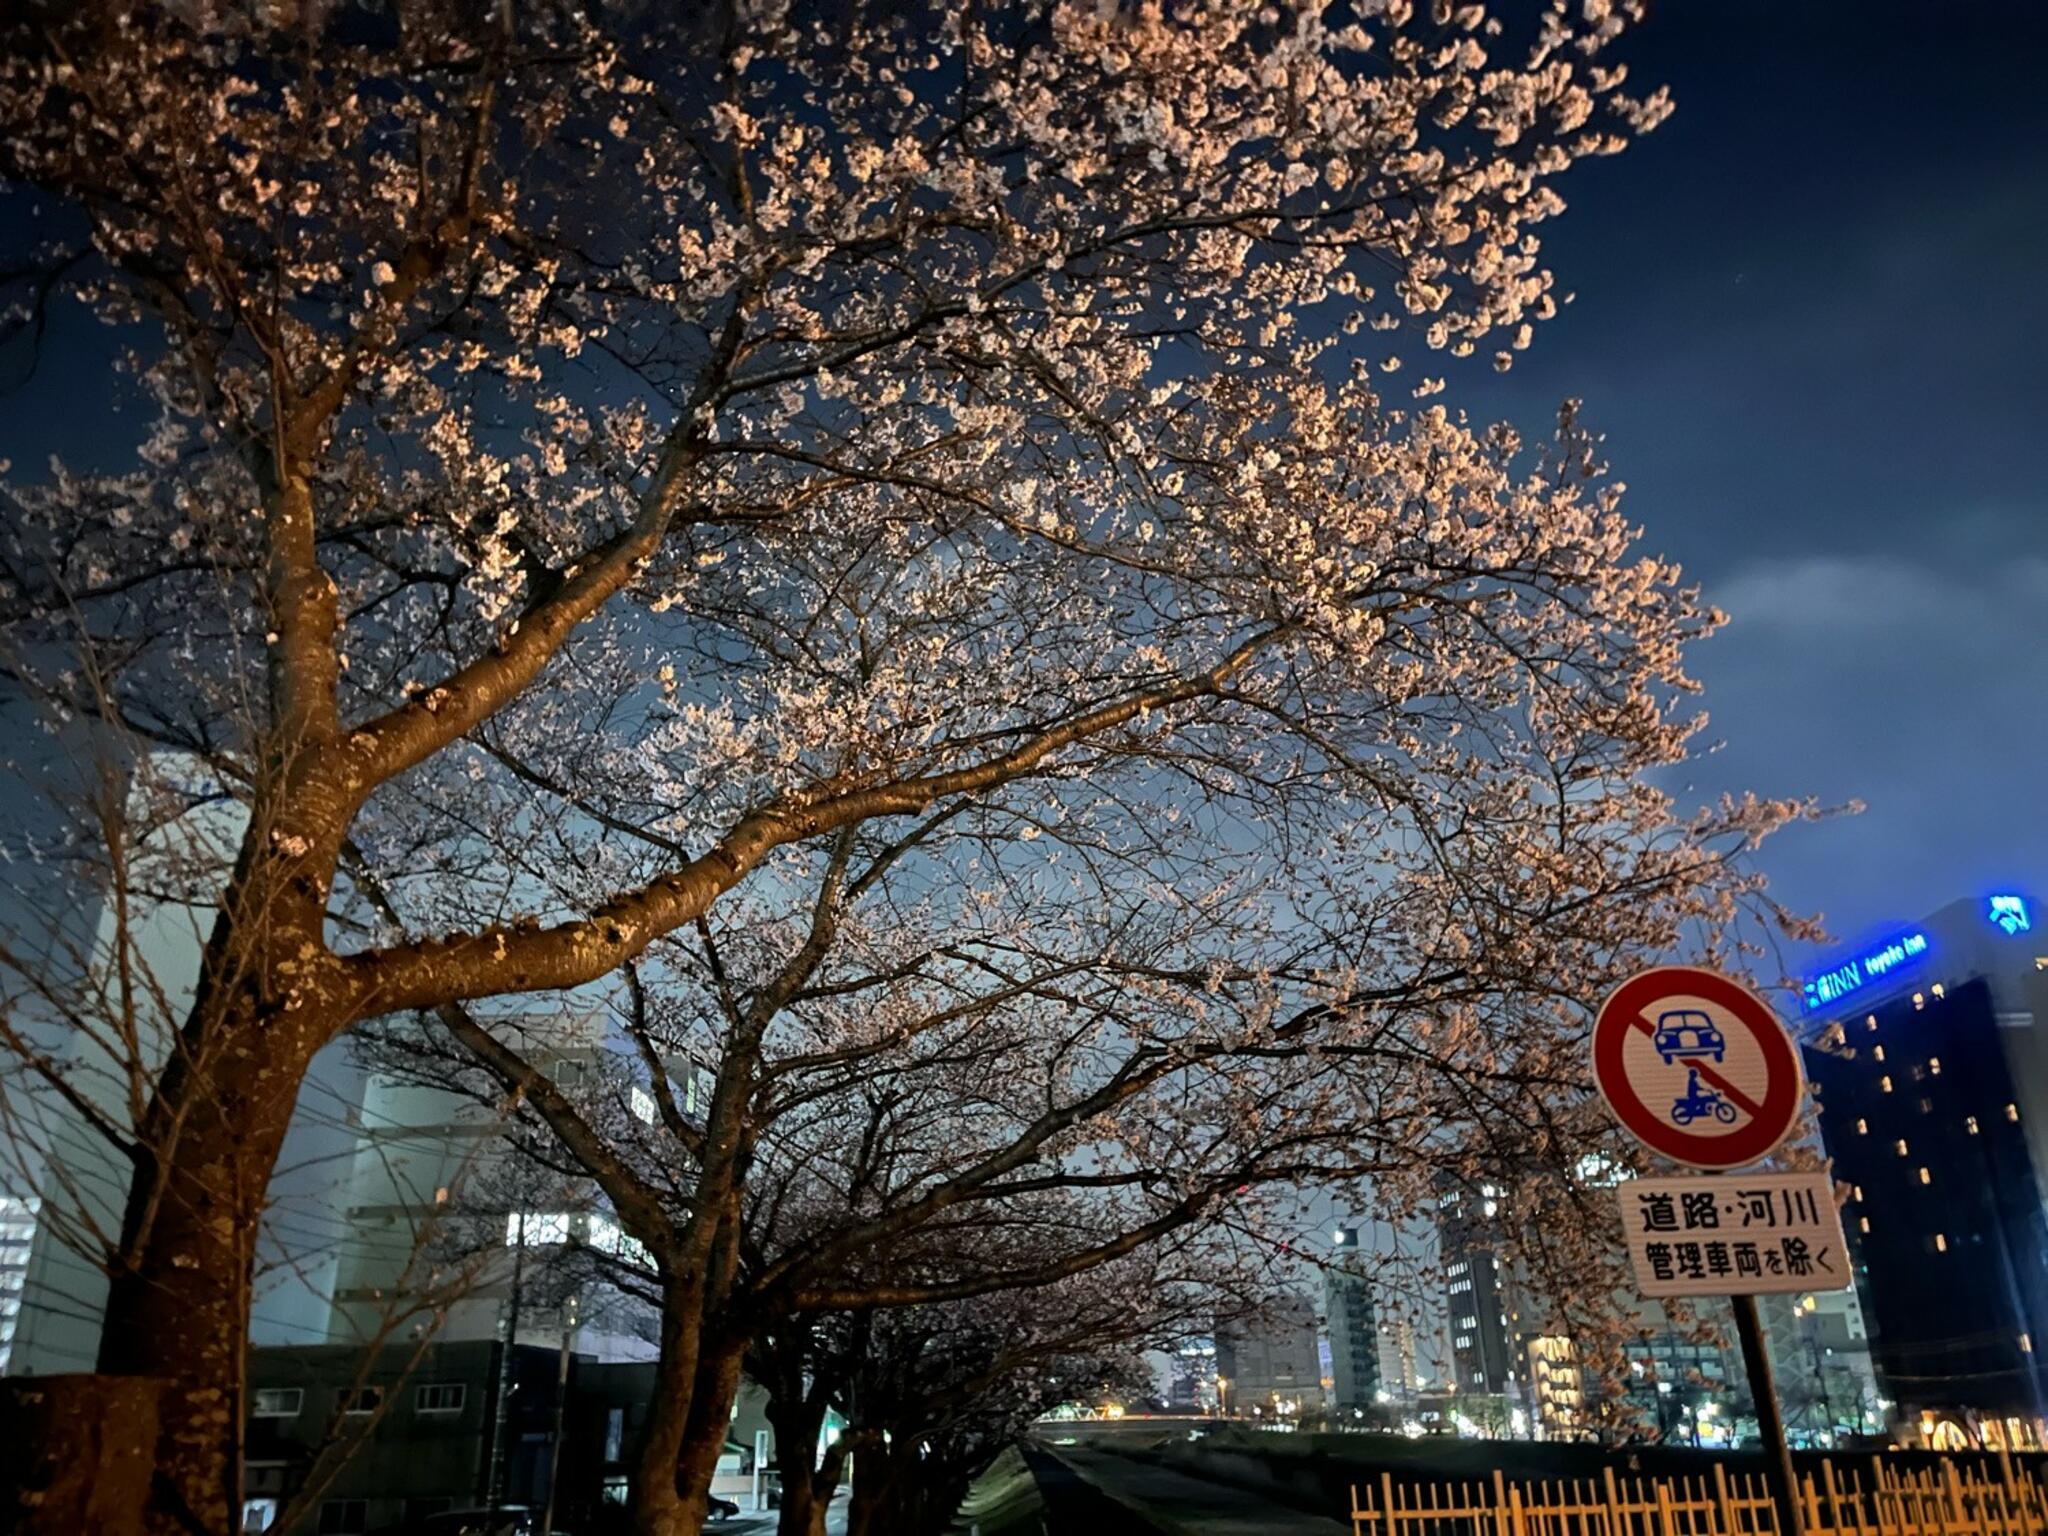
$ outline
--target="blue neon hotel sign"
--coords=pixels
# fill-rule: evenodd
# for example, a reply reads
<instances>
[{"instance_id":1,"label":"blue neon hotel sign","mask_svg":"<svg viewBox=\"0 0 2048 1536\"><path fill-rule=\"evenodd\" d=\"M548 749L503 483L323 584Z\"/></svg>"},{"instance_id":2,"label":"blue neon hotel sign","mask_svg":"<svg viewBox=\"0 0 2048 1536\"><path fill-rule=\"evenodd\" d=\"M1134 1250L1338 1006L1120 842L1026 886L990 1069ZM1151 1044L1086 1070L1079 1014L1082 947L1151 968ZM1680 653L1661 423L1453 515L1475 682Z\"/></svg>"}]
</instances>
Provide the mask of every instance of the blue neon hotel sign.
<instances>
[{"instance_id":1,"label":"blue neon hotel sign","mask_svg":"<svg viewBox=\"0 0 2048 1536\"><path fill-rule=\"evenodd\" d=\"M1898 935L1871 950L1843 962L1807 980L1803 986L1805 1010L1811 1012L1829 1007L1850 994L1921 958L1928 950L1928 939L1923 932L1913 931Z\"/></svg>"}]
</instances>

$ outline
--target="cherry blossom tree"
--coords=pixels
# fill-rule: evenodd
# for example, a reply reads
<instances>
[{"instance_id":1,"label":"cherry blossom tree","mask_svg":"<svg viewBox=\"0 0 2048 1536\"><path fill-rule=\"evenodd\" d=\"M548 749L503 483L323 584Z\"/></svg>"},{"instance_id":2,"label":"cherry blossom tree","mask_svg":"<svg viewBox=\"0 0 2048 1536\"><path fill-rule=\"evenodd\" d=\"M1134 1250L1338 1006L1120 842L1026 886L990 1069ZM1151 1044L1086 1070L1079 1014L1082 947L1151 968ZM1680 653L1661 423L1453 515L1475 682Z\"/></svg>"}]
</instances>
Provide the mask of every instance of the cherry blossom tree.
<instances>
[{"instance_id":1,"label":"cherry blossom tree","mask_svg":"<svg viewBox=\"0 0 2048 1536\"><path fill-rule=\"evenodd\" d=\"M1170 1328L1188 1322L1201 1297L1142 1264L1099 1271L1086 1280L1004 1297L999 1305L968 1303L897 1310L879 1315L852 1336L843 1361L853 1478L847 1521L848 1536L877 1536L878 1532L935 1533L946 1530L973 1477L1042 1414L1074 1398L1092 1405L1141 1401L1156 1387L1142 1350L1170 1340ZM809 1526L778 1521L784 1536L823 1530L825 1507L814 1501Z\"/></svg>"},{"instance_id":2,"label":"cherry blossom tree","mask_svg":"<svg viewBox=\"0 0 2048 1536\"><path fill-rule=\"evenodd\" d=\"M193 755L244 813L189 995L148 998L125 1142L134 1149L100 1367L165 1383L156 1529L230 1529L249 1235L313 1053L366 1019L588 987L678 936L714 944L749 901L886 931L898 900L1056 938L1158 908L1157 980L1126 974L1117 1055L1073 1025L1068 1131L1165 1167L1183 1130L1094 1100L1099 1085L1207 1073L1211 1131L1300 1110L1304 1062L1360 1062L1417 1033L1468 1076L1574 1081L1579 1004L1595 979L1691 930L1710 947L1756 885L1728 861L1791 809L1735 802L1686 820L1642 776L1686 753L1684 646L1713 625L1669 564L1641 556L1574 420L1541 452L1429 402L1462 357L1507 365L1557 303L1537 238L1574 160L1617 150L1667 109L1607 57L1636 7L1602 4L1505 23L1478 6L1383 4L1340 26L1311 6L713 7L678 20L544 4L489 12L400 0L372 9L82 8L12 20L0 82L1 170L18 229L16 344L42 345L48 307L75 295L107 321L108 397L140 395L151 429L118 463L10 473L0 559L15 685L123 741ZM1390 1108L1336 1066L1317 1090L1355 1126L1430 1112L1432 1094ZM713 1100L702 1162L730 1157L749 1097L739 1069ZM1020 1034L1097 1004L1029 973ZM714 1229L685 1258L700 1292L723 1264ZM1249 1066L1283 1030L1287 1094ZM832 1037L817 1052L850 1071L863 1046ZM739 1060L755 1024L723 1016ZM988 951L945 962L989 977Z\"/></svg>"},{"instance_id":3,"label":"cherry blossom tree","mask_svg":"<svg viewBox=\"0 0 2048 1536\"><path fill-rule=\"evenodd\" d=\"M929 1517L943 1527L972 1475L1031 1420L1069 1398L1103 1392L1122 1402L1149 1397L1156 1388L1141 1353L1212 1328L1247 1305L1232 1283L1244 1276L1229 1250L1184 1233L1182 1238L1045 1287L955 1302L787 1319L763 1335L749 1355L749 1375L766 1389L781 1470L777 1529L785 1536L817 1536L851 1461L865 1477L849 1527L907 1528ZM823 1434L828 1408L839 1410L846 1424L834 1437Z\"/></svg>"},{"instance_id":4,"label":"cherry blossom tree","mask_svg":"<svg viewBox=\"0 0 2048 1536\"><path fill-rule=\"evenodd\" d=\"M679 965L658 988L631 969L614 1030L564 1057L565 1030L549 1020L482 1020L450 1007L441 1022L486 1070L469 1074L479 1100L524 1096L540 1135L524 1148L538 1163L587 1172L619 1237L592 1257L616 1287L643 1298L659 1319L655 1403L633 1488L636 1528L654 1532L700 1518L742 1365L842 1314L960 1301L1070 1281L1110 1264L1128 1279L1134 1262L1164 1242L1215 1289L1264 1248L1243 1239L1276 1185L1337 1182L1412 1155L1394 1115L1357 1129L1302 1077L1309 1054L1269 1028L1248 1040L1223 977L1178 983L1130 956L1028 951L987 931L894 931L844 955L822 942L817 917L793 933L789 956L750 986L751 948L772 955L775 923L743 923L727 946L706 935L701 990ZM378 1031L382 1065L445 1085L463 1081L463 1062L413 1029ZM780 1399L777 1425L793 1444L802 1412L819 1413L845 1372L817 1371L803 1400ZM1212 1036L1167 1049L1163 1031L1173 999L1206 1006ZM1120 987L1156 994L1150 1007L1113 998ZM1178 1294L1162 1280L1156 1307ZM1208 1220L1227 1205L1230 1226Z\"/></svg>"}]
</instances>

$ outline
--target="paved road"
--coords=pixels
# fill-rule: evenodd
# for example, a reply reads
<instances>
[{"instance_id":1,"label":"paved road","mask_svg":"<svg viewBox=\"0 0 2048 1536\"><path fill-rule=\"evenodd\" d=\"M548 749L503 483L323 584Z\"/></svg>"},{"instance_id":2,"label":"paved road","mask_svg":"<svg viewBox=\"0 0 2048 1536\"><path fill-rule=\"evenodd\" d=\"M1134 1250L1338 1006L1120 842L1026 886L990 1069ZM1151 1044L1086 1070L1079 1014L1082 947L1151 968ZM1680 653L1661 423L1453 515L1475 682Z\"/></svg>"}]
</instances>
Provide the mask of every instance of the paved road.
<instances>
[{"instance_id":1,"label":"paved road","mask_svg":"<svg viewBox=\"0 0 2048 1536\"><path fill-rule=\"evenodd\" d=\"M1254 1493L1131 1458L1082 1446L1062 1446L1052 1453L1083 1480L1168 1536L1353 1536L1348 1521L1307 1514ZM1053 1536L1094 1536L1093 1532L1054 1530Z\"/></svg>"},{"instance_id":2,"label":"paved road","mask_svg":"<svg viewBox=\"0 0 2048 1536\"><path fill-rule=\"evenodd\" d=\"M704 1528L706 1536L771 1536L777 1525L777 1514L773 1510L756 1514L746 1512L724 1520L707 1522ZM827 1536L844 1536L846 1528L847 1500L846 1492L843 1488L836 1496L827 1518Z\"/></svg>"}]
</instances>

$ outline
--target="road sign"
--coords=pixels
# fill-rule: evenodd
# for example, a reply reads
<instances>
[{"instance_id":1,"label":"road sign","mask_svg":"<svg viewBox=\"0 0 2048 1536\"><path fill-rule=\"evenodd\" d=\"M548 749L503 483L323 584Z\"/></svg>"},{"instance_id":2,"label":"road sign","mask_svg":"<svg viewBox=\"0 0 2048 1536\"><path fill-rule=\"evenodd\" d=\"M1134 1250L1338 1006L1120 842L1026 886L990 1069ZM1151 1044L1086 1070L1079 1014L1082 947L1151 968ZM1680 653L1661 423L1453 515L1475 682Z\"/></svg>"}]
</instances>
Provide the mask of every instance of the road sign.
<instances>
[{"instance_id":1,"label":"road sign","mask_svg":"<svg viewBox=\"0 0 2048 1536\"><path fill-rule=\"evenodd\" d=\"M1621 1124L1649 1149L1675 1162L1702 1169L1730 1169L1756 1162L1777 1147L1791 1130L1804 1099L1798 1050L1768 1005L1743 986L1715 972L1696 967L1665 966L1640 973L1617 988L1600 1009L1592 1035L1593 1067L1600 1091Z\"/></svg>"},{"instance_id":2,"label":"road sign","mask_svg":"<svg viewBox=\"0 0 2048 1536\"><path fill-rule=\"evenodd\" d=\"M1831 1181L1824 1171L1632 1180L1617 1186L1628 1249L1641 1294L1658 1298L1842 1290L1853 1281Z\"/></svg>"}]
</instances>

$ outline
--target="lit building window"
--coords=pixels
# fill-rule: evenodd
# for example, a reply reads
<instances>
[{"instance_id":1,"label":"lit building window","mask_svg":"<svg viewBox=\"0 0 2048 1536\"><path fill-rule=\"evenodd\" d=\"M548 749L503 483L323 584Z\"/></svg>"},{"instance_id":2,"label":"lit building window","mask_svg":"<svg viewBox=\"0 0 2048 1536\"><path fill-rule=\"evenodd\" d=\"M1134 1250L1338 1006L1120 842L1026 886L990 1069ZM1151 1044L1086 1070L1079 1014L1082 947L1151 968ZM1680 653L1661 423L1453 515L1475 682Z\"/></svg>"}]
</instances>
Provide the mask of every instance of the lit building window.
<instances>
[{"instance_id":1,"label":"lit building window","mask_svg":"<svg viewBox=\"0 0 2048 1536\"><path fill-rule=\"evenodd\" d=\"M1867 1234L1871 1229L1870 1219L1866 1216L1859 1219L1859 1230L1863 1233Z\"/></svg>"},{"instance_id":2,"label":"lit building window","mask_svg":"<svg viewBox=\"0 0 2048 1536\"><path fill-rule=\"evenodd\" d=\"M1873 1047L1873 1059L1881 1063L1886 1060L1884 1048L1880 1045Z\"/></svg>"},{"instance_id":3,"label":"lit building window","mask_svg":"<svg viewBox=\"0 0 2048 1536\"><path fill-rule=\"evenodd\" d=\"M465 1383L426 1383L415 1388L415 1411L423 1414L444 1414L461 1412L467 1396Z\"/></svg>"},{"instance_id":4,"label":"lit building window","mask_svg":"<svg viewBox=\"0 0 2048 1536\"><path fill-rule=\"evenodd\" d=\"M289 1418L298 1416L303 1404L303 1389L296 1387L256 1388L252 1395L251 1417L260 1418Z\"/></svg>"},{"instance_id":5,"label":"lit building window","mask_svg":"<svg viewBox=\"0 0 2048 1536\"><path fill-rule=\"evenodd\" d=\"M1867 1120L1863 1118L1859 1117L1856 1123L1856 1130L1859 1135L1868 1134Z\"/></svg>"},{"instance_id":6,"label":"lit building window","mask_svg":"<svg viewBox=\"0 0 2048 1536\"><path fill-rule=\"evenodd\" d=\"M651 1254L639 1241L628 1234L614 1221L604 1215L593 1215L587 1220L588 1246L601 1253L647 1267L652 1268Z\"/></svg>"},{"instance_id":7,"label":"lit building window","mask_svg":"<svg viewBox=\"0 0 2048 1536\"><path fill-rule=\"evenodd\" d=\"M1859 1202L1863 1199L1863 1194L1860 1185L1852 1185L1852 1195L1854 1199Z\"/></svg>"},{"instance_id":8,"label":"lit building window","mask_svg":"<svg viewBox=\"0 0 2048 1536\"><path fill-rule=\"evenodd\" d=\"M1895 1142L1895 1148L1897 1155L1903 1157L1908 1155L1908 1142L1902 1138Z\"/></svg>"},{"instance_id":9,"label":"lit building window","mask_svg":"<svg viewBox=\"0 0 2048 1536\"><path fill-rule=\"evenodd\" d=\"M1930 1057L1928 1064L1928 1070L1931 1075L1938 1076L1941 1072L1941 1065L1938 1057Z\"/></svg>"},{"instance_id":10,"label":"lit building window","mask_svg":"<svg viewBox=\"0 0 2048 1536\"><path fill-rule=\"evenodd\" d=\"M2021 1333L2018 1341L2021 1352L2032 1353L2031 1337L2029 1333Z\"/></svg>"},{"instance_id":11,"label":"lit building window","mask_svg":"<svg viewBox=\"0 0 2048 1536\"><path fill-rule=\"evenodd\" d=\"M1918 1169L1918 1174L1919 1182L1924 1185L1931 1185L1931 1175L1930 1171L1927 1167L1923 1166Z\"/></svg>"},{"instance_id":12,"label":"lit building window","mask_svg":"<svg viewBox=\"0 0 2048 1536\"><path fill-rule=\"evenodd\" d=\"M533 1246L562 1245L569 1241L570 1216L566 1213L514 1212L507 1217L506 1242L508 1246L526 1245Z\"/></svg>"},{"instance_id":13,"label":"lit building window","mask_svg":"<svg viewBox=\"0 0 2048 1536\"><path fill-rule=\"evenodd\" d=\"M1916 1010L1924 1009L1925 1003L1925 994L1917 992L1913 994L1913 1004Z\"/></svg>"},{"instance_id":14,"label":"lit building window","mask_svg":"<svg viewBox=\"0 0 2048 1536\"><path fill-rule=\"evenodd\" d=\"M1893 1091L1893 1085L1892 1080L1888 1074L1880 1078L1881 1091L1888 1094Z\"/></svg>"},{"instance_id":15,"label":"lit building window","mask_svg":"<svg viewBox=\"0 0 2048 1536\"><path fill-rule=\"evenodd\" d=\"M1934 1243L1935 1251L1940 1252L1946 1252L1948 1247L1945 1235L1937 1232L1934 1236Z\"/></svg>"},{"instance_id":16,"label":"lit building window","mask_svg":"<svg viewBox=\"0 0 2048 1536\"><path fill-rule=\"evenodd\" d=\"M2017 1122L2018 1118L2018 1114L2016 1104L2009 1102L2005 1109L2005 1114L2008 1121Z\"/></svg>"},{"instance_id":17,"label":"lit building window","mask_svg":"<svg viewBox=\"0 0 2048 1536\"><path fill-rule=\"evenodd\" d=\"M1941 999L1945 997L1944 985L1936 983L1930 989L1933 996L1937 999Z\"/></svg>"},{"instance_id":18,"label":"lit building window","mask_svg":"<svg viewBox=\"0 0 2048 1536\"><path fill-rule=\"evenodd\" d=\"M1972 1116L1966 1116L1966 1125L1967 1133L1973 1136L1979 1134L1979 1129L1976 1117Z\"/></svg>"},{"instance_id":19,"label":"lit building window","mask_svg":"<svg viewBox=\"0 0 2048 1536\"><path fill-rule=\"evenodd\" d=\"M1875 1032L1878 1027L1878 1021L1876 1015L1872 1014L1867 1016L1866 1021L1868 1030Z\"/></svg>"}]
</instances>

